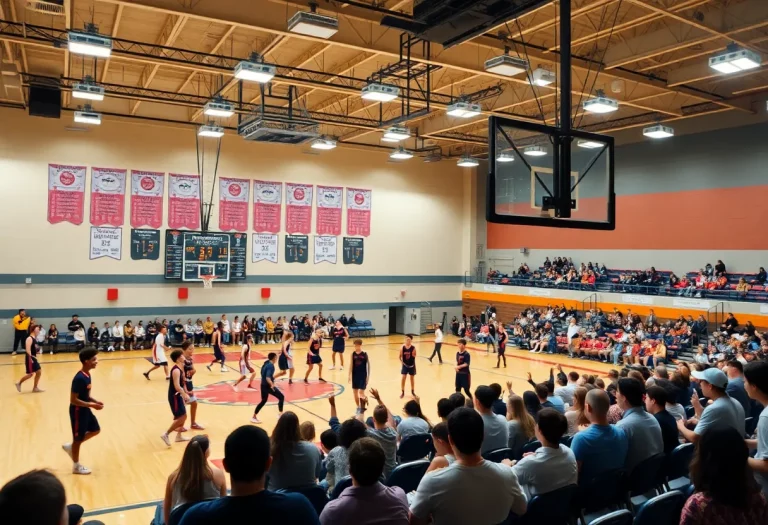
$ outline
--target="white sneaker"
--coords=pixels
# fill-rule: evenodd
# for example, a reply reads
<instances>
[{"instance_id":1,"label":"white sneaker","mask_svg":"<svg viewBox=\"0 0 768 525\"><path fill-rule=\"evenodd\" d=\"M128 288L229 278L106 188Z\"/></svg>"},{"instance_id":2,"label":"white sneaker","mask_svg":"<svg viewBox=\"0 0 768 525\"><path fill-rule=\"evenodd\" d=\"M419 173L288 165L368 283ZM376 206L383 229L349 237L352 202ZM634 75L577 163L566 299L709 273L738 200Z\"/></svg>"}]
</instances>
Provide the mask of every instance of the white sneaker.
<instances>
[{"instance_id":1,"label":"white sneaker","mask_svg":"<svg viewBox=\"0 0 768 525\"><path fill-rule=\"evenodd\" d=\"M188 438L184 436L180 433L178 433L176 437L175 442L185 442L190 441L190 438Z\"/></svg>"},{"instance_id":2,"label":"white sneaker","mask_svg":"<svg viewBox=\"0 0 768 525\"><path fill-rule=\"evenodd\" d=\"M329 370L334 370L335 368L334 364L333 366L332 364L329 368Z\"/></svg>"},{"instance_id":3,"label":"white sneaker","mask_svg":"<svg viewBox=\"0 0 768 525\"><path fill-rule=\"evenodd\" d=\"M53 351L50 351L50 355L53 355Z\"/></svg>"},{"instance_id":4,"label":"white sneaker","mask_svg":"<svg viewBox=\"0 0 768 525\"><path fill-rule=\"evenodd\" d=\"M87 475L92 474L90 470L84 466L80 464L75 464L73 467L73 474L82 475Z\"/></svg>"},{"instance_id":5,"label":"white sneaker","mask_svg":"<svg viewBox=\"0 0 768 525\"><path fill-rule=\"evenodd\" d=\"M169 447L171 447L171 443L168 434L164 434L160 436L164 443Z\"/></svg>"},{"instance_id":6,"label":"white sneaker","mask_svg":"<svg viewBox=\"0 0 768 525\"><path fill-rule=\"evenodd\" d=\"M72 459L72 443L70 443L62 445L62 448L68 456Z\"/></svg>"},{"instance_id":7,"label":"white sneaker","mask_svg":"<svg viewBox=\"0 0 768 525\"><path fill-rule=\"evenodd\" d=\"M261 421L256 417L252 417L250 420L251 423L257 424L261 424Z\"/></svg>"},{"instance_id":8,"label":"white sneaker","mask_svg":"<svg viewBox=\"0 0 768 525\"><path fill-rule=\"evenodd\" d=\"M341 371L345 370L344 369L343 366L340 366L339 369Z\"/></svg>"},{"instance_id":9,"label":"white sneaker","mask_svg":"<svg viewBox=\"0 0 768 525\"><path fill-rule=\"evenodd\" d=\"M227 367L223 366L221 368L221 372L227 372L229 371Z\"/></svg>"},{"instance_id":10,"label":"white sneaker","mask_svg":"<svg viewBox=\"0 0 768 525\"><path fill-rule=\"evenodd\" d=\"M21 393L21 383L14 383L15 386L18 392Z\"/></svg>"},{"instance_id":11,"label":"white sneaker","mask_svg":"<svg viewBox=\"0 0 768 525\"><path fill-rule=\"evenodd\" d=\"M234 384L230 384L231 387L234 393L235 391L235 393L239 392L237 388Z\"/></svg>"}]
</instances>

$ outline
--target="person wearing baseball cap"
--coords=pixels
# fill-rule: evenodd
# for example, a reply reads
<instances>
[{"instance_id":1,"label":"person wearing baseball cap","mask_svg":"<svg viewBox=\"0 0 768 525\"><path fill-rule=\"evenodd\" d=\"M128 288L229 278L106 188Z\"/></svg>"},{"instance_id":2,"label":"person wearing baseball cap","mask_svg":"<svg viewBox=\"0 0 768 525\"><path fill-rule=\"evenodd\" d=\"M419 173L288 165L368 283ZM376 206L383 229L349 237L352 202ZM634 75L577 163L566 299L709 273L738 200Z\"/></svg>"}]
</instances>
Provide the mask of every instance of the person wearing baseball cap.
<instances>
[{"instance_id":1,"label":"person wearing baseball cap","mask_svg":"<svg viewBox=\"0 0 768 525\"><path fill-rule=\"evenodd\" d=\"M728 381L726 374L718 368L709 368L704 370L691 372L692 379L699 382L703 395L712 402L704 409L695 392L690 401L696 413L695 417L688 419L688 423L695 423L695 428L690 431L682 421L678 421L678 428L683 436L690 442L695 442L707 429L731 427L738 431L742 437L745 433L745 416L744 409L738 401L730 397L726 392Z\"/></svg>"}]
</instances>

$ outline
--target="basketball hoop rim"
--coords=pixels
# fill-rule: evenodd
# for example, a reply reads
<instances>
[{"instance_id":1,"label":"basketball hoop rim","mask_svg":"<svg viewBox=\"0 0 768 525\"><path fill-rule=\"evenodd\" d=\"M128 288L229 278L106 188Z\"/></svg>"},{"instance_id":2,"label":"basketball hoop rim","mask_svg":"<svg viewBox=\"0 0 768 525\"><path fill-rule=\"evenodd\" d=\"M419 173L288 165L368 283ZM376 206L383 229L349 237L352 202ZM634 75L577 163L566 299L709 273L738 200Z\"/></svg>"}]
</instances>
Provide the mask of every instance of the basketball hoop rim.
<instances>
[{"instance_id":1,"label":"basketball hoop rim","mask_svg":"<svg viewBox=\"0 0 768 525\"><path fill-rule=\"evenodd\" d=\"M215 275L206 275L204 276L200 276L200 278L203 283L203 287L206 288L212 288L213 281L217 279L219 277Z\"/></svg>"}]
</instances>

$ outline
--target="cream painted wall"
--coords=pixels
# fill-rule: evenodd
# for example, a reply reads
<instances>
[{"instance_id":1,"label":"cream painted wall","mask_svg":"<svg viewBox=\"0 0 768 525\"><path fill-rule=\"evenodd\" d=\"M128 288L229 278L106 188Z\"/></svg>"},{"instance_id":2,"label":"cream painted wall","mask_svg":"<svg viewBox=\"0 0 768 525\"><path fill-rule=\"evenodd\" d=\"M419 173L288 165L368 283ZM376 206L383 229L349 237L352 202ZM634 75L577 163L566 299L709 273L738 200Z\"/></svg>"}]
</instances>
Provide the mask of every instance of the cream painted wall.
<instances>
[{"instance_id":1,"label":"cream painted wall","mask_svg":"<svg viewBox=\"0 0 768 525\"><path fill-rule=\"evenodd\" d=\"M368 188L373 190L371 237L365 239L365 261L363 265L295 264L248 263L247 274L353 275L462 275L465 266L452 232L461 231L467 214L462 188L465 174L452 161L424 164L417 159L400 163L390 162L387 153L341 148L315 156L307 146L267 145L247 142L237 136L223 138L219 176ZM194 130L106 120L100 127L90 127L85 131L66 131L73 123L66 112L60 120L30 117L18 110L0 109L0 193L4 199L0 212L5 246L19 247L6 251L0 273L162 274L163 261L131 261L127 250L130 236L128 195L126 199L126 223L123 230L123 261L89 259L88 191L86 195L85 223L78 226L67 224L50 225L46 220L47 192L47 164L53 163L134 169L193 174L197 172ZM211 223L211 230L217 230L218 210L216 206ZM33 251L24 248L32 244L40 248ZM168 211L166 190L164 216ZM346 230L345 212L341 221ZM90 172L86 186L90 190ZM285 227L285 209L281 226Z\"/></svg>"}]
</instances>

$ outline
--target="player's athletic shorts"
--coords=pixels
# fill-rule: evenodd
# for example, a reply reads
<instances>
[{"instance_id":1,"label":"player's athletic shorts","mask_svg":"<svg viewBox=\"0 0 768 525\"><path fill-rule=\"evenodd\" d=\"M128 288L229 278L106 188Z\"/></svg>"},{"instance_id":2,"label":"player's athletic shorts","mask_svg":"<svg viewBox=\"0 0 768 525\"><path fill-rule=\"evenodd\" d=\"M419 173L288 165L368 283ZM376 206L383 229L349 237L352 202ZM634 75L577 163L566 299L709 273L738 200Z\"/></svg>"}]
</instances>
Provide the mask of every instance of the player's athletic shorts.
<instances>
[{"instance_id":1,"label":"player's athletic shorts","mask_svg":"<svg viewBox=\"0 0 768 525\"><path fill-rule=\"evenodd\" d=\"M280 370L288 370L293 368L293 360L291 359L289 360L285 355L281 353L278 359L278 366Z\"/></svg>"},{"instance_id":2,"label":"player's athletic shorts","mask_svg":"<svg viewBox=\"0 0 768 525\"><path fill-rule=\"evenodd\" d=\"M505 351L506 344L505 343L503 344L499 344L498 349L498 354L500 355L504 355Z\"/></svg>"},{"instance_id":3,"label":"player's athletic shorts","mask_svg":"<svg viewBox=\"0 0 768 525\"><path fill-rule=\"evenodd\" d=\"M73 441L84 441L86 433L98 432L100 428L98 421L90 408L70 405L69 409L70 419L73 436Z\"/></svg>"},{"instance_id":4,"label":"player's athletic shorts","mask_svg":"<svg viewBox=\"0 0 768 525\"><path fill-rule=\"evenodd\" d=\"M185 382L187 391L192 392L194 389L193 382L191 381L187 381Z\"/></svg>"},{"instance_id":5,"label":"player's athletic shorts","mask_svg":"<svg viewBox=\"0 0 768 525\"><path fill-rule=\"evenodd\" d=\"M183 399L179 394L174 394L170 400L169 398L169 404L175 420L176 419L186 414L186 407Z\"/></svg>"},{"instance_id":6,"label":"player's athletic shorts","mask_svg":"<svg viewBox=\"0 0 768 525\"><path fill-rule=\"evenodd\" d=\"M464 389L469 390L471 386L471 374L467 373L468 374L458 373L457 372L455 380L455 387L458 391L458 389Z\"/></svg>"},{"instance_id":7,"label":"player's athletic shorts","mask_svg":"<svg viewBox=\"0 0 768 525\"><path fill-rule=\"evenodd\" d=\"M310 354L307 355L307 363L308 365L313 364L318 364L322 363L322 358L318 355L314 355L310 353Z\"/></svg>"},{"instance_id":8,"label":"player's athletic shorts","mask_svg":"<svg viewBox=\"0 0 768 525\"><path fill-rule=\"evenodd\" d=\"M225 358L224 354L221 349L220 345L214 345L214 357L218 360L223 361Z\"/></svg>"},{"instance_id":9,"label":"player's athletic shorts","mask_svg":"<svg viewBox=\"0 0 768 525\"><path fill-rule=\"evenodd\" d=\"M353 374L352 381L352 388L359 390L365 390L367 386L367 378L364 374L359 377Z\"/></svg>"},{"instance_id":10,"label":"player's athletic shorts","mask_svg":"<svg viewBox=\"0 0 768 525\"><path fill-rule=\"evenodd\" d=\"M241 375L246 375L249 373L253 373L254 371L253 367L250 364L243 361L239 362L240 371Z\"/></svg>"},{"instance_id":11,"label":"player's athletic shorts","mask_svg":"<svg viewBox=\"0 0 768 525\"><path fill-rule=\"evenodd\" d=\"M339 342L338 340L334 339L332 349L333 352L338 353L343 353L345 349L345 343L343 339L342 338Z\"/></svg>"},{"instance_id":12,"label":"player's athletic shorts","mask_svg":"<svg viewBox=\"0 0 768 525\"><path fill-rule=\"evenodd\" d=\"M415 365L412 367L408 367L404 365L401 368L401 375L416 375L416 370Z\"/></svg>"},{"instance_id":13,"label":"player's athletic shorts","mask_svg":"<svg viewBox=\"0 0 768 525\"><path fill-rule=\"evenodd\" d=\"M29 354L25 354L25 366L26 374L31 374L36 372L41 369L41 367L36 357L30 356Z\"/></svg>"}]
</instances>

